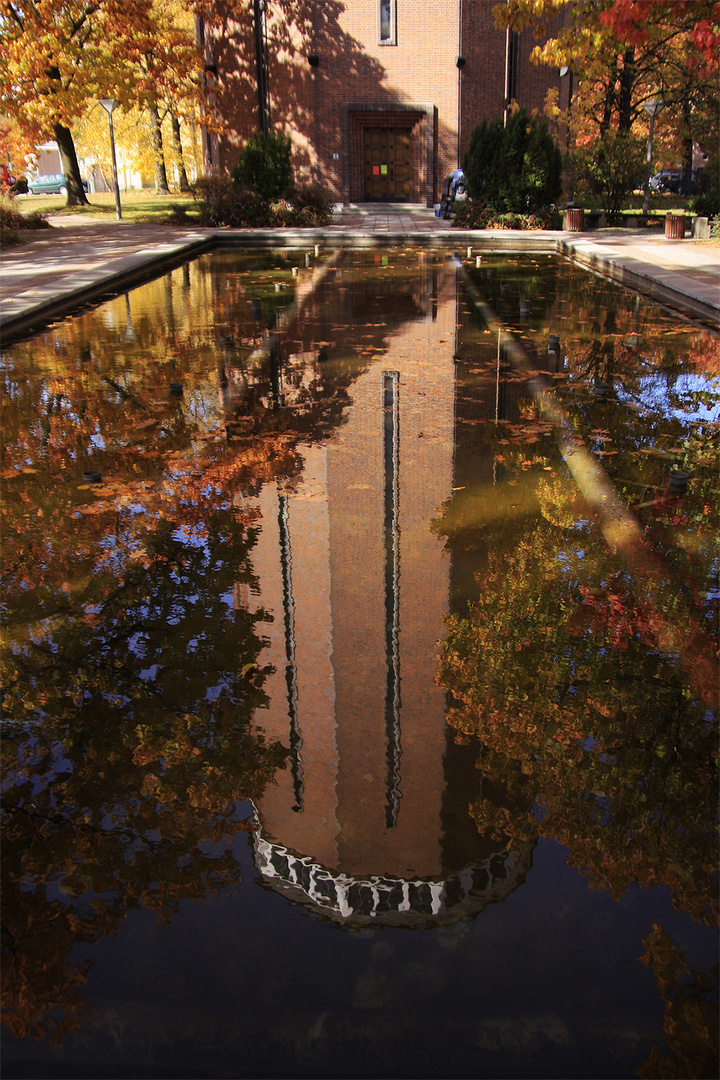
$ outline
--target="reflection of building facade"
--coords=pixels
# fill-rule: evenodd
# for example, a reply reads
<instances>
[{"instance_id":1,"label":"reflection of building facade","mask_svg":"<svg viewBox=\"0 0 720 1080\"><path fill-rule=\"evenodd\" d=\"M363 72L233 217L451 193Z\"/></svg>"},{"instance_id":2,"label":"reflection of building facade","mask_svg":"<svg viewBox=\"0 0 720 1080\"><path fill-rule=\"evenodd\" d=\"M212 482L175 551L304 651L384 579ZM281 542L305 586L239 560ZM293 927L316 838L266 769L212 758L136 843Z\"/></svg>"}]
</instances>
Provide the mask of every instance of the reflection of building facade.
<instances>
[{"instance_id":1,"label":"reflection of building facade","mask_svg":"<svg viewBox=\"0 0 720 1080\"><path fill-rule=\"evenodd\" d=\"M229 17L230 6L215 0L216 19L198 23L198 36L204 45L207 89L226 126L223 136L207 135L204 148L206 170L233 167L247 138L256 130L280 130L292 138L294 167L300 182L319 181L344 202L397 200L431 205L438 200L445 176L460 164L472 131L481 119L501 117L511 100L529 109L541 109L548 89L557 89L561 106L566 108L572 76L560 77L556 69L531 65L529 55L536 42L531 29L519 35L496 29L490 0L333 0L308 5L294 22L287 21L285 7L258 0L246 6L243 19Z\"/></svg>"},{"instance_id":2,"label":"reflection of building facade","mask_svg":"<svg viewBox=\"0 0 720 1080\"><path fill-rule=\"evenodd\" d=\"M256 713L256 724L269 738L281 740L291 751L290 765L258 802L261 831L256 840L256 864L268 884L341 920L364 918L402 922L451 917L450 908L482 907L524 876L529 853L518 861L500 848L478 862L476 850L468 851L467 873L451 886L443 857L444 760L446 747L445 694L435 683L437 642L444 637L450 590L450 560L441 538L431 531L430 522L452 491L455 406L455 273L436 269L427 291L426 314L385 335L385 349L352 384L353 407L331 441L301 445L305 466L301 480L287 489L267 483L250 503L260 511L260 529L252 560L259 583L257 595L245 595L242 602L269 611L268 646L259 661L275 668L265 685L271 700L267 712Z\"/></svg>"}]
</instances>

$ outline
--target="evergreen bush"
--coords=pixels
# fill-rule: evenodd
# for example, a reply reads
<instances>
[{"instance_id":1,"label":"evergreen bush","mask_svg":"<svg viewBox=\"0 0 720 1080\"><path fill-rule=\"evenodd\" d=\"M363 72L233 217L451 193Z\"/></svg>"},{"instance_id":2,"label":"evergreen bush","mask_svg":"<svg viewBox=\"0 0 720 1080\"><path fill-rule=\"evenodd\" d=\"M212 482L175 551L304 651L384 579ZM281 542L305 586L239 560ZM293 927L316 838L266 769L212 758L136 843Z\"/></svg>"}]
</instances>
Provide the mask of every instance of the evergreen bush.
<instances>
[{"instance_id":1,"label":"evergreen bush","mask_svg":"<svg viewBox=\"0 0 720 1080\"><path fill-rule=\"evenodd\" d=\"M528 115L525 109L518 109L510 116L506 126L498 119L489 122L485 119L474 129L463 164L468 192L473 200L491 208L497 213L527 214L540 210L556 201L561 192L562 157L549 132L546 123Z\"/></svg>"},{"instance_id":2,"label":"evergreen bush","mask_svg":"<svg viewBox=\"0 0 720 1080\"><path fill-rule=\"evenodd\" d=\"M256 132L248 139L239 161L232 170L232 180L238 185L272 200L282 197L292 185L293 178L290 154L290 139L279 133L268 133L267 137L260 132Z\"/></svg>"}]
</instances>

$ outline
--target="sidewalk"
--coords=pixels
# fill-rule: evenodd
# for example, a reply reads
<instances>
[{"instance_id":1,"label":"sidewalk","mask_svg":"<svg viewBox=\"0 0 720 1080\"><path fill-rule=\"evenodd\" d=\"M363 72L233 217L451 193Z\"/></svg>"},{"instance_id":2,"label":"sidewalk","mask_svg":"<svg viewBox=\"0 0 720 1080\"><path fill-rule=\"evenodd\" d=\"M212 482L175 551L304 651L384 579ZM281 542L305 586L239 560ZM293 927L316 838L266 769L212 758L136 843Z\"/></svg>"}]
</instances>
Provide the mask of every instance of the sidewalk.
<instances>
[{"instance_id":1,"label":"sidewalk","mask_svg":"<svg viewBox=\"0 0 720 1080\"><path fill-rule=\"evenodd\" d=\"M446 248L464 255L469 247L476 253L493 250L514 251L535 250L556 251L645 294L714 325L720 325L720 246L693 240L669 240L639 231L604 230L596 233L481 231L457 230L430 210L418 206L365 204L345 207L326 229L266 230L181 228L83 220L58 214L51 219L53 229L27 233L27 243L0 253L0 330L5 338L30 332L53 318L139 282L204 251L226 246L311 248L315 245L338 247L412 244Z\"/></svg>"}]
</instances>

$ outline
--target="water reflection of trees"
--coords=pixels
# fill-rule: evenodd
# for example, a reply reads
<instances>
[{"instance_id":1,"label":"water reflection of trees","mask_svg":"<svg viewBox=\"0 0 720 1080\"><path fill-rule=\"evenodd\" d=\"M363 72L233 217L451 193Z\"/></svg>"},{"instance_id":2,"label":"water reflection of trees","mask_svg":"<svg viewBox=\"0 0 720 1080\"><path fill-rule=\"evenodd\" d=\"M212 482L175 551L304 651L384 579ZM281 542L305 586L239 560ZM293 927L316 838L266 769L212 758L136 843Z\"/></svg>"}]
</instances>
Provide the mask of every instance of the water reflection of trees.
<instances>
[{"instance_id":1,"label":"water reflection of trees","mask_svg":"<svg viewBox=\"0 0 720 1080\"><path fill-rule=\"evenodd\" d=\"M269 480L290 481L303 468L298 443L310 435L323 439L342 421L352 380L365 364L364 354L382 347L387 326L376 324L363 342L329 331L364 288L364 268L309 304L301 323L280 344L279 360L290 391L282 403L258 393L252 403L253 437L228 438L222 376L242 351L252 352L293 296L292 256L249 259L235 255L221 258L226 270L221 302L211 303L218 279L202 261L14 348L3 364L3 483L4 645L2 673L5 736L2 744L4 845L3 998L6 1024L16 1036L61 1038L80 1024L86 1007L81 990L88 968L73 956L73 948L118 931L128 910L145 907L166 921L182 898L202 899L239 879L231 841L250 827L243 802L258 797L287 759L280 743L267 744L250 726L254 713L268 702L263 687L268 671L259 666L265 612L249 612L242 599L255 585L252 564L256 520L237 497ZM273 371L261 363L251 374L257 386L269 386ZM88 469L101 471L102 484L82 482ZM263 317L256 319L251 301L261 293Z\"/></svg>"},{"instance_id":2,"label":"water reflection of trees","mask_svg":"<svg viewBox=\"0 0 720 1080\"><path fill-rule=\"evenodd\" d=\"M551 836L570 848L570 860L597 885L618 896L630 885L668 885L677 907L701 921L712 921L714 905L717 737L714 715L700 696L690 692L674 656L662 654L657 631L668 614L651 605L630 575L618 568L589 527L571 531L561 506L552 514L542 515L514 529L488 526L487 562L480 573L481 591L467 618L453 618L443 656L441 679L456 699L449 720L460 736L476 736L482 745L478 766L489 780L511 777L515 789L534 804L530 813L479 800L473 808L480 828L490 825L517 842L534 835ZM668 594L669 617L674 620L681 615Z\"/></svg>"},{"instance_id":3,"label":"water reflection of trees","mask_svg":"<svg viewBox=\"0 0 720 1080\"><path fill-rule=\"evenodd\" d=\"M713 1077L717 1071L718 1047L718 964L714 965L709 972L695 969L659 925L654 924L652 931L643 942L646 950L641 960L655 975L665 1008L663 1028L668 1052L664 1053L658 1046L653 1046L647 1060L634 1072L643 1080L659 1078Z\"/></svg>"},{"instance_id":4,"label":"water reflection of trees","mask_svg":"<svg viewBox=\"0 0 720 1080\"><path fill-rule=\"evenodd\" d=\"M540 256L485 258L481 268L471 271L473 282L504 324L522 333L525 347L541 369L546 369L548 335L559 336L561 364L554 381L572 415L576 431L603 460L609 474L631 501L641 501L643 491L666 484L669 466L680 463L693 472L695 486L704 485L714 493L718 464L717 425L720 420L720 339L717 334L671 316L658 307L600 277L593 277L567 261ZM598 400L594 391L598 384L606 385L610 400ZM530 305L523 316L520 303L524 298Z\"/></svg>"},{"instance_id":5,"label":"water reflection of trees","mask_svg":"<svg viewBox=\"0 0 720 1080\"><path fill-rule=\"evenodd\" d=\"M249 614L234 601L238 584L251 579L252 527L236 515L205 511L200 524L161 516L133 548L131 520L137 505L123 513L113 508L110 535L102 532L95 549L95 571L84 580L63 581L66 566L34 566L52 614L28 627L13 627L3 658L3 708L4 922L6 1021L15 1035L63 1034L77 1024L81 1003L76 994L86 971L71 961L71 947L117 931L127 910L144 906L166 919L182 897L201 898L237 879L240 868L227 845L247 825L239 803L259 794L284 762L285 751L247 732L254 710L264 704L264 671L256 666L261 647L259 616ZM17 618L14 589L4 597ZM71 518L64 539L73 546Z\"/></svg>"}]
</instances>

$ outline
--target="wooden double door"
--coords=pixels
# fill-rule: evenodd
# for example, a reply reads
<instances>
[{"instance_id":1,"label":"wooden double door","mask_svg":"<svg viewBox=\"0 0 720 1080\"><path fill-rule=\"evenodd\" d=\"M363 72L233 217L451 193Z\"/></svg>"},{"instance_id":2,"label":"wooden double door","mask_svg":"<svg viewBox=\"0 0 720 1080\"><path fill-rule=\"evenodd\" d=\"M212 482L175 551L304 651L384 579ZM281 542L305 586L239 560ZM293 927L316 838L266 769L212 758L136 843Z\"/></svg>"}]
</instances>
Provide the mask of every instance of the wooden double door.
<instances>
[{"instance_id":1,"label":"wooden double door","mask_svg":"<svg viewBox=\"0 0 720 1080\"><path fill-rule=\"evenodd\" d=\"M411 129L395 128L372 127L364 129L364 197L366 201L411 201L412 189L411 164Z\"/></svg>"}]
</instances>

